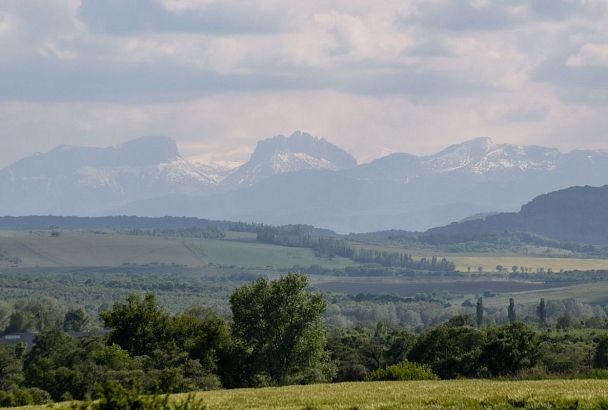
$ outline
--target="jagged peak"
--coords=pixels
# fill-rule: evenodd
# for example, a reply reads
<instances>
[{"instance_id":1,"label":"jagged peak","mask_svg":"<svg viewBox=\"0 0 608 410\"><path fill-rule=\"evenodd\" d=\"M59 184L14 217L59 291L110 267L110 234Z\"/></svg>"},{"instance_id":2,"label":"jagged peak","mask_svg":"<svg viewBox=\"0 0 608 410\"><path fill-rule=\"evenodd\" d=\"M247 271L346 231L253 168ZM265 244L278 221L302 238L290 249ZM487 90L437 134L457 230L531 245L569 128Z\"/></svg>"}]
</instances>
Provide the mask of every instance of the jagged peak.
<instances>
[{"instance_id":1,"label":"jagged peak","mask_svg":"<svg viewBox=\"0 0 608 410\"><path fill-rule=\"evenodd\" d=\"M450 153L464 150L483 154L488 152L493 149L496 145L491 138L487 137L481 137L477 138L471 139L458 144L454 144L449 146L436 154L431 156L439 156Z\"/></svg>"},{"instance_id":2,"label":"jagged peak","mask_svg":"<svg viewBox=\"0 0 608 410\"><path fill-rule=\"evenodd\" d=\"M316 137L308 133L297 130L288 136L281 134L258 142L255 150L251 157L251 161L255 161L267 159L277 154L296 153L300 153L338 163L338 168L342 168L353 167L357 165L356 159L351 155L339 147L323 138Z\"/></svg>"}]
</instances>

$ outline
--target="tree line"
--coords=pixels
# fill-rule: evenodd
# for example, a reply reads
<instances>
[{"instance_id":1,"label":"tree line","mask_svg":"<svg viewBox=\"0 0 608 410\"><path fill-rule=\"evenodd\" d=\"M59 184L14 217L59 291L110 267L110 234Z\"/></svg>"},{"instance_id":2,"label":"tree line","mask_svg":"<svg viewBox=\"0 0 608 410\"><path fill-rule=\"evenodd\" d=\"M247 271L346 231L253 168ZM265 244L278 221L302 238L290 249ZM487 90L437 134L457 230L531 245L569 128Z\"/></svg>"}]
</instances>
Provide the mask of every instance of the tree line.
<instances>
[{"instance_id":1,"label":"tree line","mask_svg":"<svg viewBox=\"0 0 608 410\"><path fill-rule=\"evenodd\" d=\"M9 406L63 400L101 398L109 386L118 386L141 393L172 393L221 388L252 387L344 381L417 378L510 377L532 369L555 372L565 369L578 372L608 368L608 338L604 332L594 335L577 348L578 356L566 355L563 350L573 349L570 338L550 336L518 321L513 300L510 305L510 324L501 326L483 326L483 301L479 299L477 323L469 316L462 315L417 334L409 330L389 327L380 321L374 328L327 328L321 319L327 303L321 294L308 292L306 276L299 274L290 274L274 281L262 278L236 289L230 297L231 319L221 318L212 310L197 305L173 316L162 308L153 293L142 296L133 295L99 315L107 332L76 337L65 332L69 315L78 324L79 315L74 312L64 317L64 327L38 333L32 347L19 344L0 346L0 404ZM543 299L538 306L539 321L545 317ZM587 348L592 353L588 362Z\"/></svg>"},{"instance_id":2,"label":"tree line","mask_svg":"<svg viewBox=\"0 0 608 410\"><path fill-rule=\"evenodd\" d=\"M442 272L448 272L455 271L456 267L454 263L444 258L433 257L416 259L409 254L401 252L371 249L360 246L352 246L347 240L323 236L314 235L309 227L297 225L281 227L277 227L265 225L251 225L257 235L257 240L264 243L286 246L308 248L312 249L318 254L330 257L344 257L360 263L372 263L387 267L395 267L409 269Z\"/></svg>"}]
</instances>

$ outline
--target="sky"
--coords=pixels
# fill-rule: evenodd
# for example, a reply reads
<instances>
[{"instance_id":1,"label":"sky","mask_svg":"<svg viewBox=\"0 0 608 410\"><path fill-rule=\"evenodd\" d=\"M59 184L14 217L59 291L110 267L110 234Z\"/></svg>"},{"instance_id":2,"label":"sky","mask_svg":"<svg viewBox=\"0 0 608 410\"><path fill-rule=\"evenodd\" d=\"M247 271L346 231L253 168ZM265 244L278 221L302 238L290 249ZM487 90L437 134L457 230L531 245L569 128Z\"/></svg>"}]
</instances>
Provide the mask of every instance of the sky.
<instances>
[{"instance_id":1,"label":"sky","mask_svg":"<svg viewBox=\"0 0 608 410\"><path fill-rule=\"evenodd\" d=\"M546 145L566 150L582 148L608 148L608 2L604 0L306 0L1 0L0 9L0 166L5 166L26 155L46 151L60 144L111 146L144 135L167 135L176 139L184 156L206 162L245 161L259 139L300 130L328 139L364 162L392 152L432 153L448 145L483 136L502 143Z\"/></svg>"}]
</instances>

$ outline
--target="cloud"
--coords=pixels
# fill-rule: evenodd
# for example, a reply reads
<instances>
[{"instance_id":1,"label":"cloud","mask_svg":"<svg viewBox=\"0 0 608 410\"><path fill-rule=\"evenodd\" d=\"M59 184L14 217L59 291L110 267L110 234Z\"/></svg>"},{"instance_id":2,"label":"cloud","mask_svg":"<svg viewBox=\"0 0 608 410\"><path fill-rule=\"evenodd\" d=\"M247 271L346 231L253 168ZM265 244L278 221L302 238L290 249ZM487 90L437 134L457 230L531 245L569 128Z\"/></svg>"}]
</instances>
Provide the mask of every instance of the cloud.
<instances>
[{"instance_id":1,"label":"cloud","mask_svg":"<svg viewBox=\"0 0 608 410\"><path fill-rule=\"evenodd\" d=\"M364 160L393 151L426 153L471 137L487 135L498 141L553 145L552 138L559 136L559 147L598 144L605 138L603 112L608 101L608 20L605 0L374 0L311 0L304 2L269 0L6 0L0 3L0 113L2 121L0 163L34 148L42 150L58 143L107 145L145 134L174 135L189 155L216 161L213 151L232 159L244 160L257 139L298 129L308 130L345 146Z\"/></svg>"},{"instance_id":2,"label":"cloud","mask_svg":"<svg viewBox=\"0 0 608 410\"><path fill-rule=\"evenodd\" d=\"M582 46L577 54L569 57L566 61L566 66L571 67L608 67L608 43L589 43Z\"/></svg>"},{"instance_id":3,"label":"cloud","mask_svg":"<svg viewBox=\"0 0 608 410\"><path fill-rule=\"evenodd\" d=\"M177 6L170 8L159 0L83 0L77 14L90 30L105 34L122 35L165 33L201 33L218 35L229 34L262 34L278 32L284 29L278 16L255 6L255 3L246 1L241 2L230 0L207 1L194 8L197 3L187 3L181 2L182 7Z\"/></svg>"}]
</instances>

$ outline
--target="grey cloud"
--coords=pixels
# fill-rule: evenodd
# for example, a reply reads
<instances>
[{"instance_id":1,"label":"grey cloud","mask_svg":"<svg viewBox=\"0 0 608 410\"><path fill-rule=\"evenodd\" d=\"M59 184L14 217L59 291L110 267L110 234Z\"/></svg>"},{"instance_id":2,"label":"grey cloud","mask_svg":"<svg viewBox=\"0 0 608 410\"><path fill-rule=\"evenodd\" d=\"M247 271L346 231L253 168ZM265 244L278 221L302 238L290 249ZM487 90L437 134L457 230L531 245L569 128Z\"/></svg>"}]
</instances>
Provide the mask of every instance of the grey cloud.
<instances>
[{"instance_id":1,"label":"grey cloud","mask_svg":"<svg viewBox=\"0 0 608 410\"><path fill-rule=\"evenodd\" d=\"M524 107L515 107L508 112L504 117L505 121L518 123L527 122L537 122L542 121L546 119L550 112L550 107L546 105L539 105L541 106Z\"/></svg>"},{"instance_id":2,"label":"grey cloud","mask_svg":"<svg viewBox=\"0 0 608 410\"><path fill-rule=\"evenodd\" d=\"M326 70L289 66L259 67L249 74L222 74L168 61L158 61L143 63L103 63L94 59L65 60L37 57L30 57L13 61L0 66L0 100L39 101L96 101L138 103L167 102L195 99L207 95L229 92L285 91L296 90L336 90L348 93L367 95L408 95L433 99L445 96L477 95L498 90L477 81L464 73L455 73L447 68L443 70L430 70L414 65L378 65L371 61L336 69Z\"/></svg>"},{"instance_id":3,"label":"grey cloud","mask_svg":"<svg viewBox=\"0 0 608 410\"><path fill-rule=\"evenodd\" d=\"M566 101L589 104L603 104L608 103L608 67L591 66L587 67L571 67L566 64L568 54L564 53L548 59L534 70L531 74L532 80L543 83L548 83L555 87L560 98Z\"/></svg>"},{"instance_id":4,"label":"grey cloud","mask_svg":"<svg viewBox=\"0 0 608 410\"><path fill-rule=\"evenodd\" d=\"M497 30L513 24L514 18L507 13L508 4L504 2L491 2L488 6L478 7L473 6L469 0L450 0L441 2L419 2L414 13L405 16L401 15L397 15L397 21L403 25L420 25L448 30L458 31L481 30L479 31L492 30Z\"/></svg>"},{"instance_id":5,"label":"grey cloud","mask_svg":"<svg viewBox=\"0 0 608 410\"><path fill-rule=\"evenodd\" d=\"M419 25L457 32L476 31L494 31L525 23L546 20L561 20L580 15L596 17L604 10L581 0L526 0L504 1L490 1L484 4L475 5L471 0L447 0L439 2L419 1L413 13L406 15L397 15L397 22L406 26Z\"/></svg>"},{"instance_id":6,"label":"grey cloud","mask_svg":"<svg viewBox=\"0 0 608 410\"><path fill-rule=\"evenodd\" d=\"M279 17L255 8L248 4L229 1L217 1L209 4L203 9L198 9L176 12L168 10L156 0L82 0L78 15L90 30L97 32L115 35L123 35L161 33L201 33L221 35L230 34L258 34L278 32L282 30L281 21Z\"/></svg>"}]
</instances>

